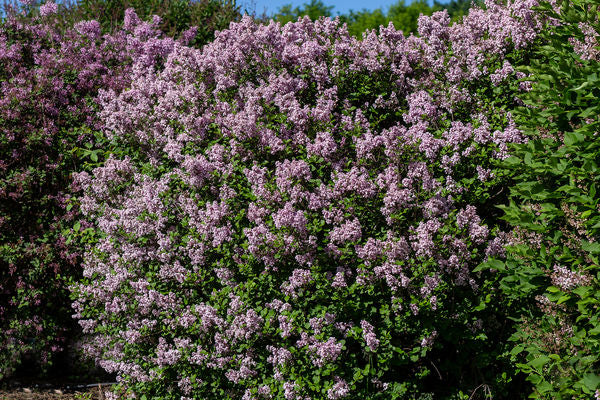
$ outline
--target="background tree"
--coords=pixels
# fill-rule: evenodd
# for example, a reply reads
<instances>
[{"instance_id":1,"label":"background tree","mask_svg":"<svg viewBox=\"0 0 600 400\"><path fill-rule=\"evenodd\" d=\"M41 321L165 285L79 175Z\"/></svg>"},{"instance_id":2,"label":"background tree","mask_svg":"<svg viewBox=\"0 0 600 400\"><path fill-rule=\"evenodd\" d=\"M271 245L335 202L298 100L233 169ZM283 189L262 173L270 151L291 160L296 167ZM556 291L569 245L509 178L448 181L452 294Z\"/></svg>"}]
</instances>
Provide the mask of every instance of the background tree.
<instances>
[{"instance_id":1,"label":"background tree","mask_svg":"<svg viewBox=\"0 0 600 400\"><path fill-rule=\"evenodd\" d=\"M397 30L401 30L407 36L411 33L416 33L418 18L422 15L430 16L436 11L447 10L452 21L456 21L466 14L471 4L471 0L453 0L446 4L435 1L433 6L428 5L427 0L418 0L406 5L404 0L399 0L386 11L380 7L374 10L363 9L359 11L351 10L347 13L337 15L341 21L346 23L350 34L356 37L361 37L363 32L374 29L378 30L380 26L387 26L391 21ZM334 17L332 11L334 7L325 5L321 0L312 0L300 7L292 8L291 4L283 6L271 18L283 24L295 21L300 17L307 15L314 21L321 17ZM267 21L266 17L263 22Z\"/></svg>"},{"instance_id":2,"label":"background tree","mask_svg":"<svg viewBox=\"0 0 600 400\"><path fill-rule=\"evenodd\" d=\"M343 15L340 17L342 21L347 23L349 32L352 36L360 37L362 33L370 29L378 29L379 26L388 24L389 20L380 7L372 11L364 9L359 11L350 10L348 14Z\"/></svg>"},{"instance_id":3,"label":"background tree","mask_svg":"<svg viewBox=\"0 0 600 400\"><path fill-rule=\"evenodd\" d=\"M440 9L436 9L429 6L426 0L420 0L413 2L407 6L405 5L403 0L391 6L388 12L388 19L392 22L397 29L401 30L406 34L417 31L417 22L420 15L430 15L435 11L442 10Z\"/></svg>"},{"instance_id":4,"label":"background tree","mask_svg":"<svg viewBox=\"0 0 600 400\"><path fill-rule=\"evenodd\" d=\"M453 0L445 4L434 0L434 8L445 9L447 10L450 16L452 21L456 21L468 14L468 11L473 4L474 3L479 6L483 6L483 1L479 0Z\"/></svg>"},{"instance_id":5,"label":"background tree","mask_svg":"<svg viewBox=\"0 0 600 400\"><path fill-rule=\"evenodd\" d=\"M320 17L333 17L332 12L334 7L325 5L321 0L311 0L310 3L304 3L303 6L292 8L291 4L283 5L276 14L271 18L283 24L296 21L299 18L306 15L314 21L315 21Z\"/></svg>"}]
</instances>

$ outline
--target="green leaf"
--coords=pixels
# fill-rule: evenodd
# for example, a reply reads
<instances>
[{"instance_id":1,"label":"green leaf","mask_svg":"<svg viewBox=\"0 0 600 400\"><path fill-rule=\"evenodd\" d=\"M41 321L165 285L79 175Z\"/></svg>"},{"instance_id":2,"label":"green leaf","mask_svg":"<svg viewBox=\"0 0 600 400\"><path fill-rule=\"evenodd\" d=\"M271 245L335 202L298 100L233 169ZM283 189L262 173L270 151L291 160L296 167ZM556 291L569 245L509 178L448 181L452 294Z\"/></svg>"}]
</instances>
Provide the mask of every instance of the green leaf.
<instances>
[{"instance_id":1,"label":"green leaf","mask_svg":"<svg viewBox=\"0 0 600 400\"><path fill-rule=\"evenodd\" d=\"M549 382L545 380L542 381L542 382L536 385L536 390L540 392L541 393L546 393L552 390L553 388L552 384Z\"/></svg>"},{"instance_id":2,"label":"green leaf","mask_svg":"<svg viewBox=\"0 0 600 400\"><path fill-rule=\"evenodd\" d=\"M542 355L541 355L528 362L528 366L529 365L534 368L539 370L540 369L551 360L548 356Z\"/></svg>"},{"instance_id":3,"label":"green leaf","mask_svg":"<svg viewBox=\"0 0 600 400\"><path fill-rule=\"evenodd\" d=\"M594 254L600 253L600 243L593 243L585 241L582 241L581 246L582 244L582 249L591 253Z\"/></svg>"},{"instance_id":4,"label":"green leaf","mask_svg":"<svg viewBox=\"0 0 600 400\"><path fill-rule=\"evenodd\" d=\"M600 324L597 324L590 330L588 332L589 335L600 335Z\"/></svg>"},{"instance_id":5,"label":"green leaf","mask_svg":"<svg viewBox=\"0 0 600 400\"><path fill-rule=\"evenodd\" d=\"M571 90L575 92L580 91L581 91L581 89L585 88L591 83L586 81L587 82L583 82L579 87L572 89Z\"/></svg>"},{"instance_id":6,"label":"green leaf","mask_svg":"<svg viewBox=\"0 0 600 400\"><path fill-rule=\"evenodd\" d=\"M592 289L590 287L580 286L573 290L572 292L576 294L580 297L582 298L586 297L587 294L591 292Z\"/></svg>"},{"instance_id":7,"label":"green leaf","mask_svg":"<svg viewBox=\"0 0 600 400\"><path fill-rule=\"evenodd\" d=\"M520 354L523 350L524 352L525 347L521 344L520 344L511 349L510 354L514 356Z\"/></svg>"},{"instance_id":8,"label":"green leaf","mask_svg":"<svg viewBox=\"0 0 600 400\"><path fill-rule=\"evenodd\" d=\"M588 389L592 390L596 390L600 385L600 376L593 373L589 373L584 376L583 381L584 384Z\"/></svg>"},{"instance_id":9,"label":"green leaf","mask_svg":"<svg viewBox=\"0 0 600 400\"><path fill-rule=\"evenodd\" d=\"M508 166L519 166L522 164L522 160L519 158L514 156L510 156L510 157L504 160L503 162Z\"/></svg>"},{"instance_id":10,"label":"green leaf","mask_svg":"<svg viewBox=\"0 0 600 400\"><path fill-rule=\"evenodd\" d=\"M493 259L482 263L476 267L475 267L473 271L476 272L482 271L486 270L491 269L499 271L505 271L506 269L505 263L499 260Z\"/></svg>"},{"instance_id":11,"label":"green leaf","mask_svg":"<svg viewBox=\"0 0 600 400\"><path fill-rule=\"evenodd\" d=\"M598 107L594 106L595 107L590 107L585 110L581 113L579 115L580 118L586 118L593 114L597 113L597 111Z\"/></svg>"},{"instance_id":12,"label":"green leaf","mask_svg":"<svg viewBox=\"0 0 600 400\"><path fill-rule=\"evenodd\" d=\"M362 380L363 377L362 372L361 370L355 370L355 372L353 376L354 381L358 381Z\"/></svg>"},{"instance_id":13,"label":"green leaf","mask_svg":"<svg viewBox=\"0 0 600 400\"><path fill-rule=\"evenodd\" d=\"M575 144L583 142L585 140L585 136L583 134L574 132L568 132L564 134L564 141L565 145L570 146L574 145Z\"/></svg>"}]
</instances>

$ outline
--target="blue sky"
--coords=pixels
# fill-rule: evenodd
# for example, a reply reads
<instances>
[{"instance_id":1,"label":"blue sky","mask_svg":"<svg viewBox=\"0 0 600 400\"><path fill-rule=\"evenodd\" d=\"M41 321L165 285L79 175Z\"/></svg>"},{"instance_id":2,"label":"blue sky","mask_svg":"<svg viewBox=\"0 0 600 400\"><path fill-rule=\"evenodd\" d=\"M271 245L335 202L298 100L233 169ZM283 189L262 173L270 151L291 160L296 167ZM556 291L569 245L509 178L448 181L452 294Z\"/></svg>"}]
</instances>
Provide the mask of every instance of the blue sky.
<instances>
[{"instance_id":1,"label":"blue sky","mask_svg":"<svg viewBox=\"0 0 600 400\"><path fill-rule=\"evenodd\" d=\"M398 0L372 0L368 1L362 0L322 0L325 5L334 6L333 15L346 13L351 9L357 11L364 9L373 10L381 7L385 11L391 5L397 3ZM305 3L309 3L311 0L238 0L237 3L250 8L250 9L254 8L259 15L266 8L266 14L272 14L278 10L281 6L288 4L292 4L293 7L301 6ZM410 4L412 0L407 0L404 4ZM429 1L430 5L433 1Z\"/></svg>"},{"instance_id":2,"label":"blue sky","mask_svg":"<svg viewBox=\"0 0 600 400\"><path fill-rule=\"evenodd\" d=\"M351 10L358 11L364 9L373 10L379 8L385 11L392 5L397 3L400 0L322 0L325 5L334 7L332 11L333 15L342 14L346 13ZM293 8L300 7L304 4L310 2L310 0L236 0L237 4L242 6L242 9L246 8L250 11L254 10L260 15L265 10L268 16L278 12L279 8L287 4L291 4ZM404 0L405 4L409 4L414 0ZM57 3L61 3L65 0L53 0ZM429 5L433 5L433 0L428 0ZM441 0L440 3L446 3L450 0ZM0 7L0 14L2 14L2 10ZM42 0L44 3L46 0Z\"/></svg>"}]
</instances>

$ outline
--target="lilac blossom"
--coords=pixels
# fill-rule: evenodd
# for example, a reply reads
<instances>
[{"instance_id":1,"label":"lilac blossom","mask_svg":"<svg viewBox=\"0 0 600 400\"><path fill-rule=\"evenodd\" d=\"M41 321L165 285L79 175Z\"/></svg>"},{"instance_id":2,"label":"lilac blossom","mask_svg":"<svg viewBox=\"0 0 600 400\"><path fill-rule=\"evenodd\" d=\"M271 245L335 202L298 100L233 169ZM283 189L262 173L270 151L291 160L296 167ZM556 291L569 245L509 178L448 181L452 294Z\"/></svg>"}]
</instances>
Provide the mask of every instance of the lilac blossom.
<instances>
[{"instance_id":1,"label":"lilac blossom","mask_svg":"<svg viewBox=\"0 0 600 400\"><path fill-rule=\"evenodd\" d=\"M331 400L335 400L340 399L346 397L350 393L350 389L346 381L336 376L336 382L332 388L328 389L327 394L327 398Z\"/></svg>"},{"instance_id":2,"label":"lilac blossom","mask_svg":"<svg viewBox=\"0 0 600 400\"><path fill-rule=\"evenodd\" d=\"M569 270L567 267L559 265L554 265L551 275L552 284L558 287L564 291L570 291L578 286L585 286L590 284L592 280L590 276L585 274L580 273Z\"/></svg>"},{"instance_id":3,"label":"lilac blossom","mask_svg":"<svg viewBox=\"0 0 600 400\"><path fill-rule=\"evenodd\" d=\"M360 323L362 331L363 337L368 348L372 351L376 351L377 347L379 346L380 342L377 338L374 332L374 327L363 319Z\"/></svg>"},{"instance_id":4,"label":"lilac blossom","mask_svg":"<svg viewBox=\"0 0 600 400\"><path fill-rule=\"evenodd\" d=\"M404 120L408 123L414 123L418 122L422 119L427 118L434 118L436 114L437 110L432 98L426 91L420 91L415 93L408 96L407 98L409 106L409 110L408 114L404 116Z\"/></svg>"},{"instance_id":5,"label":"lilac blossom","mask_svg":"<svg viewBox=\"0 0 600 400\"><path fill-rule=\"evenodd\" d=\"M336 361L340 354L342 349L342 344L337 342L335 338L331 337L325 342L316 341L308 345L308 349L313 355L313 362L315 366L319 367L323 367L325 363L332 362Z\"/></svg>"},{"instance_id":6,"label":"lilac blossom","mask_svg":"<svg viewBox=\"0 0 600 400\"><path fill-rule=\"evenodd\" d=\"M52 14L55 14L58 10L58 5L52 1L48 1L41 5L40 8L40 15L43 16L48 16Z\"/></svg>"},{"instance_id":7,"label":"lilac blossom","mask_svg":"<svg viewBox=\"0 0 600 400\"><path fill-rule=\"evenodd\" d=\"M277 348L273 346L267 346L267 350L269 350L271 354L267 359L267 361L276 366L279 365L283 365L291 360L293 357L290 351L283 347Z\"/></svg>"},{"instance_id":8,"label":"lilac blossom","mask_svg":"<svg viewBox=\"0 0 600 400\"><path fill-rule=\"evenodd\" d=\"M352 242L357 242L362 236L361 227L360 222L356 219L344 223L344 225L337 227L332 230L330 234L332 242L339 244L342 244L347 241Z\"/></svg>"},{"instance_id":9,"label":"lilac blossom","mask_svg":"<svg viewBox=\"0 0 600 400\"><path fill-rule=\"evenodd\" d=\"M284 382L283 386L284 392L284 398L287 400L294 400L298 398L298 392L297 394L296 384L291 382Z\"/></svg>"},{"instance_id":10,"label":"lilac blossom","mask_svg":"<svg viewBox=\"0 0 600 400\"><path fill-rule=\"evenodd\" d=\"M286 294L292 297L298 297L297 290L298 289L303 287L307 284L312 281L312 279L310 271L305 269L295 269L290 277L288 282L284 282L281 287L282 291Z\"/></svg>"}]
</instances>

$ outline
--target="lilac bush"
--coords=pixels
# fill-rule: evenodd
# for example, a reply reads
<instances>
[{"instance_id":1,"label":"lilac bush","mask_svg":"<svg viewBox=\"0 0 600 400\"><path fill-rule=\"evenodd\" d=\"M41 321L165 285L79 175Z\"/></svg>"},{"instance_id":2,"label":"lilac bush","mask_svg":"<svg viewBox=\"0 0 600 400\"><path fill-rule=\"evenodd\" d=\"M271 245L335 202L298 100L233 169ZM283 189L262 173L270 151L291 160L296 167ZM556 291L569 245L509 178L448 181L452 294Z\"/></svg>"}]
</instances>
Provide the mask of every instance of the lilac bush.
<instances>
[{"instance_id":1,"label":"lilac bush","mask_svg":"<svg viewBox=\"0 0 600 400\"><path fill-rule=\"evenodd\" d=\"M301 18L296 23L258 25L248 16L218 34L202 51L174 43L162 69L150 68L144 57L134 58L132 85L125 91L102 90L98 98L104 135L119 149L91 173L77 174L77 183L85 192L80 199L81 210L101 235L85 252L83 280L73 286L75 315L87 336L85 350L102 368L117 375L127 393L158 398L209 399L390 399L430 392L460 398L489 382L499 388L510 383L493 357L481 357L501 337L500 319L485 306L495 294L485 285L486 276L471 269L489 256L502 255L504 236L499 233L497 214L493 211L507 178L492 162L507 157L510 144L526 141L507 110L515 104L515 95L528 87L518 83L512 65L524 61L541 25L533 11L536 1L516 1L503 5L487 2L485 9L473 8L460 24L451 25L446 11L419 19L419 36L406 36L389 25L355 40L338 20Z\"/></svg>"},{"instance_id":2,"label":"lilac bush","mask_svg":"<svg viewBox=\"0 0 600 400\"><path fill-rule=\"evenodd\" d=\"M10 16L0 24L0 329L0 379L10 375L25 356L46 365L66 347L75 335L67 281L70 277L80 275L81 249L75 244L86 226L76 222L81 215L71 196L71 173L98 164L103 155L104 140L95 132L104 126L97 116L98 107L94 100L100 87L118 92L129 85L132 69L132 58L150 65L159 60L159 52L169 52L175 42L171 39L161 39L152 24L139 22L133 12L128 14L130 27L112 35L101 35L97 21L81 21L67 31L58 30L51 3L46 3L41 16L30 18Z\"/></svg>"}]
</instances>

